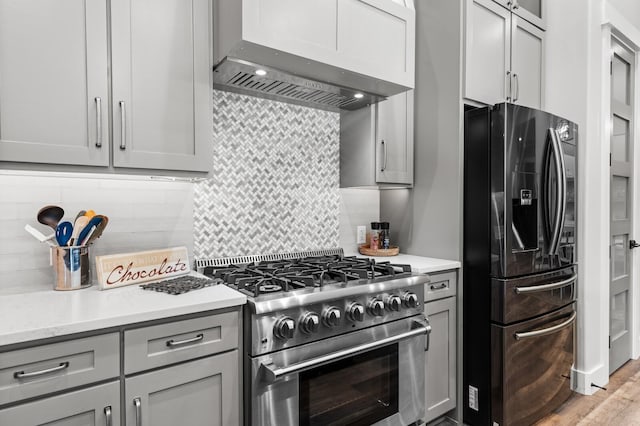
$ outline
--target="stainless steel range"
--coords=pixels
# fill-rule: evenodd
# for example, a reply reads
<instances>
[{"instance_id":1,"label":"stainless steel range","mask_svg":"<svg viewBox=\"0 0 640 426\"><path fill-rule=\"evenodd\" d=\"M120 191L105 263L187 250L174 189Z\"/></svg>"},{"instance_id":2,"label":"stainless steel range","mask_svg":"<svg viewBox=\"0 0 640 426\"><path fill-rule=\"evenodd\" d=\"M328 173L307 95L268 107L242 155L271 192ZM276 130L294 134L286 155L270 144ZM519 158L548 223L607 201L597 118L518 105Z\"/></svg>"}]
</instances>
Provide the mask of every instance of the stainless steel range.
<instances>
[{"instance_id":1,"label":"stainless steel range","mask_svg":"<svg viewBox=\"0 0 640 426\"><path fill-rule=\"evenodd\" d=\"M244 310L245 388L245 424L258 426L319 425L408 425L420 422L424 415L424 357L430 327L422 312L424 285L430 280L424 275L412 275L410 266L375 262L369 259L344 256L341 249L262 256L200 260L196 262L200 272L248 295L249 300Z\"/></svg>"}]
</instances>

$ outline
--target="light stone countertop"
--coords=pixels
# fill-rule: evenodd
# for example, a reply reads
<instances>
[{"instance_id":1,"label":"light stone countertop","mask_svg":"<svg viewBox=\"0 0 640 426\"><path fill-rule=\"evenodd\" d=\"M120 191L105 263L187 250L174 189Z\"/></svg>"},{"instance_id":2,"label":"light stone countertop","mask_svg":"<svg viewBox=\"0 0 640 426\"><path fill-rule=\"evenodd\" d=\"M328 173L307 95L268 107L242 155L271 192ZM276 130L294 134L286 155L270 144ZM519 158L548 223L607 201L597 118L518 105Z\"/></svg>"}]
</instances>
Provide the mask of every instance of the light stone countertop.
<instances>
[{"instance_id":1,"label":"light stone countertop","mask_svg":"<svg viewBox=\"0 0 640 426\"><path fill-rule=\"evenodd\" d=\"M417 273L432 273L461 268L461 264L459 261L427 257L404 254L400 254L396 256L380 257L373 257L351 252L352 253L345 253L346 256L353 256L364 257L373 259L377 262L381 262L388 261L397 264L409 264L412 268L412 272Z\"/></svg>"},{"instance_id":2,"label":"light stone countertop","mask_svg":"<svg viewBox=\"0 0 640 426\"><path fill-rule=\"evenodd\" d=\"M212 286L178 295L174 295L141 289L135 285L101 291L95 285L85 289L68 291L41 290L14 294L4 294L0 290L0 346L124 325L134 323L243 305L246 301L246 296L223 285Z\"/></svg>"}]
</instances>

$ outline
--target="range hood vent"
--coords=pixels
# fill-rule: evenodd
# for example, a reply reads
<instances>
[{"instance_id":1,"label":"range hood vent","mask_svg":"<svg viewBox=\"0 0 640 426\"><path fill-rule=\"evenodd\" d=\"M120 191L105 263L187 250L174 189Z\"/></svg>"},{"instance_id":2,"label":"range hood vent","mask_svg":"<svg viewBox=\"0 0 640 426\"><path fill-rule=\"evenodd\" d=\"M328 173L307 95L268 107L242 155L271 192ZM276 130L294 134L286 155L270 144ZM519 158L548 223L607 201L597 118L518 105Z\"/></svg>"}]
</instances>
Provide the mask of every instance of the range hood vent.
<instances>
[{"instance_id":1,"label":"range hood vent","mask_svg":"<svg viewBox=\"0 0 640 426\"><path fill-rule=\"evenodd\" d=\"M261 66L247 61L227 57L214 68L214 88L269 99L337 112L341 110L355 110L382 101L385 97L339 86L325 83L290 74L273 68Z\"/></svg>"}]
</instances>

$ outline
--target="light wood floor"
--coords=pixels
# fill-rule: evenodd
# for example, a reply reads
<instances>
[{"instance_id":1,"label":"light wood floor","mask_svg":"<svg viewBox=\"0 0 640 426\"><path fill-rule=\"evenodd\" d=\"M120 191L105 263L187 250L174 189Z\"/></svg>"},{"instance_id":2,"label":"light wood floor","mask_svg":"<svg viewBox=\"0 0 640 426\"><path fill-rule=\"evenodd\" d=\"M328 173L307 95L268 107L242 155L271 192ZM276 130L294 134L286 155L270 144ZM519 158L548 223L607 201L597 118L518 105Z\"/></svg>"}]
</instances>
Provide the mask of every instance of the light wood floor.
<instances>
[{"instance_id":1,"label":"light wood floor","mask_svg":"<svg viewBox=\"0 0 640 426\"><path fill-rule=\"evenodd\" d=\"M640 426L640 360L631 360L612 375L606 387L607 391L601 390L590 396L575 394L563 405L553 413L537 423L535 426L563 426L567 425L596 426Z\"/></svg>"}]
</instances>

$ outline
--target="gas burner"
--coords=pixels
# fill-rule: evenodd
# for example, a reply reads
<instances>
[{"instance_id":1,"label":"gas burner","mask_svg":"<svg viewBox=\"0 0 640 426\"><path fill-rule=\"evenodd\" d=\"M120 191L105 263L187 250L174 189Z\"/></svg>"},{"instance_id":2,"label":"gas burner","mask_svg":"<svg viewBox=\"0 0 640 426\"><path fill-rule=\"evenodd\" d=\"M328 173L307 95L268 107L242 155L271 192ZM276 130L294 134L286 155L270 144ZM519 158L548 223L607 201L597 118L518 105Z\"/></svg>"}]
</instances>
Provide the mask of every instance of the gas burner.
<instances>
[{"instance_id":1,"label":"gas burner","mask_svg":"<svg viewBox=\"0 0 640 426\"><path fill-rule=\"evenodd\" d=\"M284 294L291 291L328 286L347 286L363 284L373 280L394 278L411 275L411 267L407 265L398 265L387 262L376 263L372 258L346 257L341 254L331 254L316 256L302 256L295 258L272 258L265 260L258 260L254 257L250 257L251 261L241 258L235 258L228 264L213 263L218 266L205 266L203 272L207 276L219 279L229 286L251 297L282 292ZM238 259L247 263L235 263Z\"/></svg>"},{"instance_id":2,"label":"gas burner","mask_svg":"<svg viewBox=\"0 0 640 426\"><path fill-rule=\"evenodd\" d=\"M280 285L272 284L260 284L259 286L258 284L259 293L262 294L278 292L282 291L282 287Z\"/></svg>"}]
</instances>

